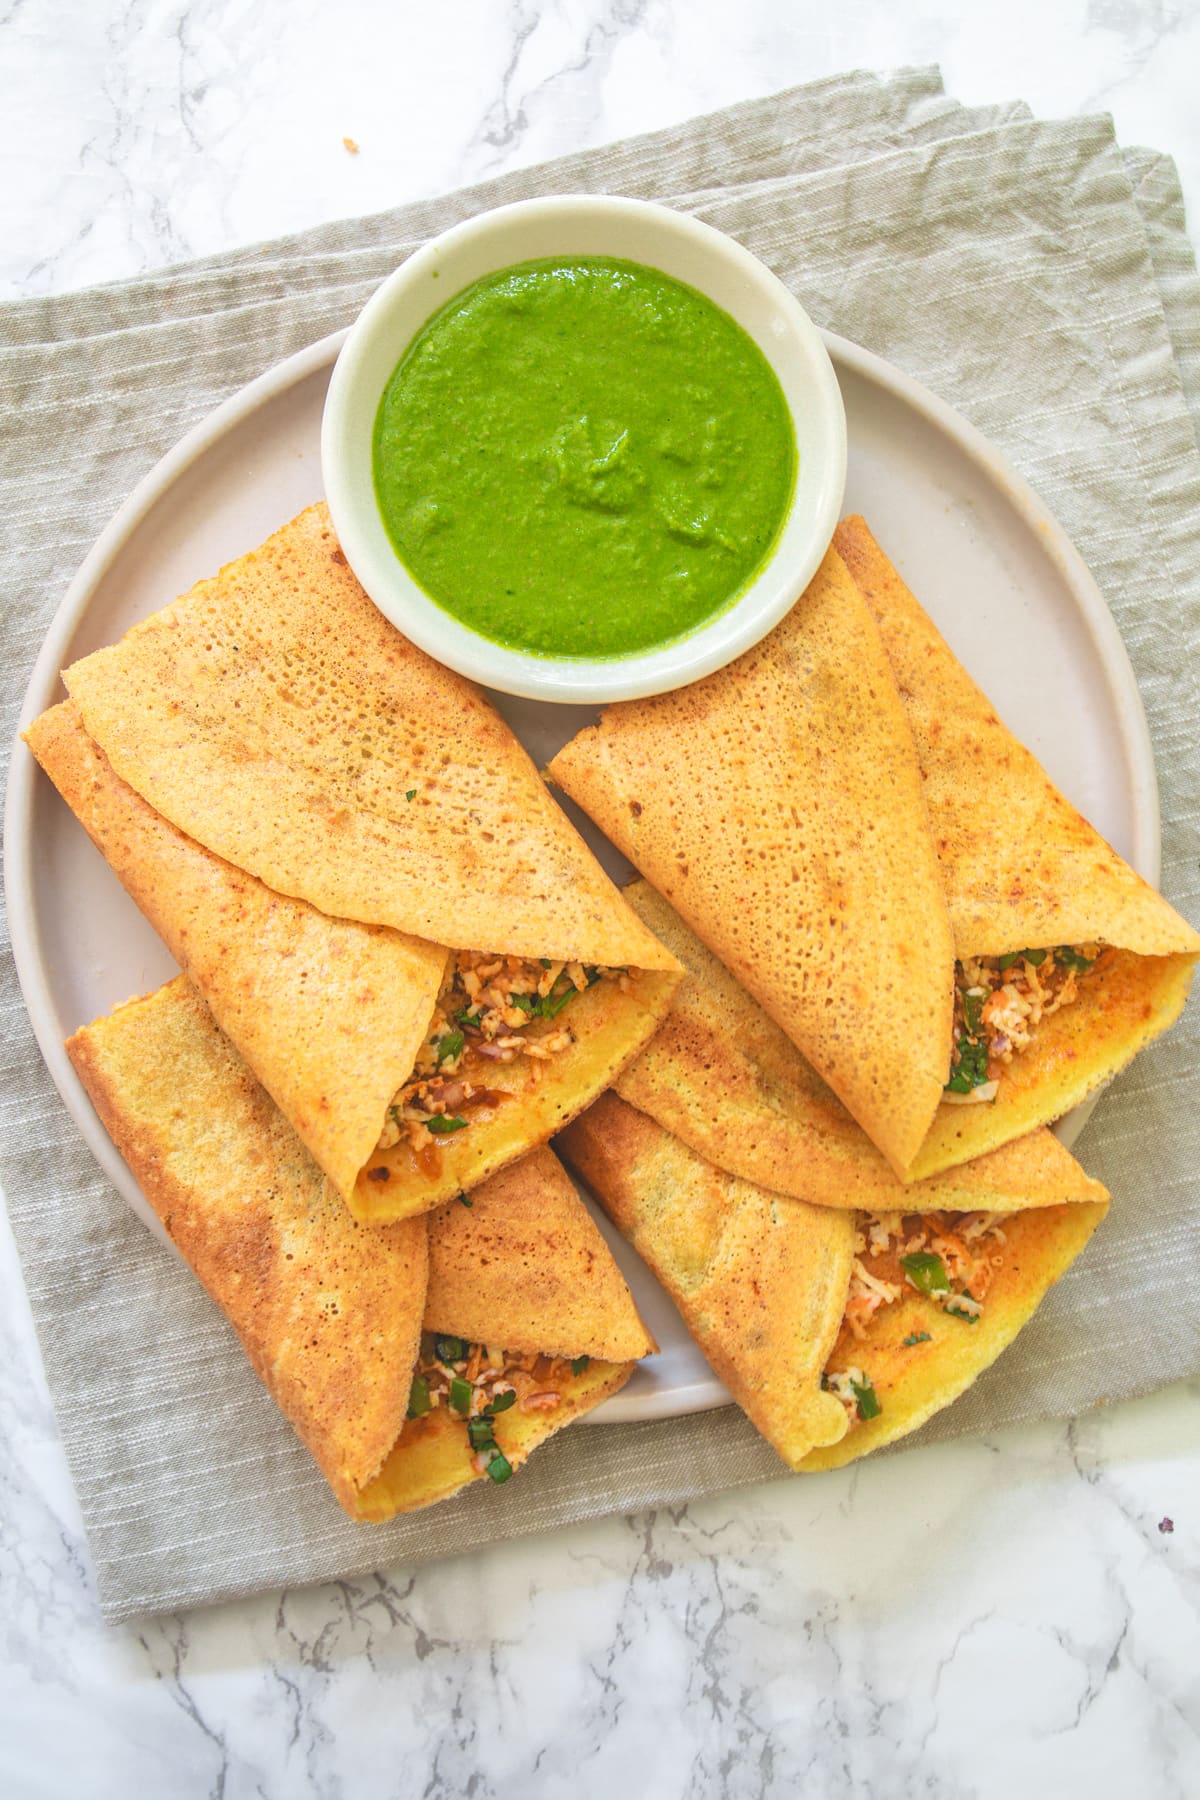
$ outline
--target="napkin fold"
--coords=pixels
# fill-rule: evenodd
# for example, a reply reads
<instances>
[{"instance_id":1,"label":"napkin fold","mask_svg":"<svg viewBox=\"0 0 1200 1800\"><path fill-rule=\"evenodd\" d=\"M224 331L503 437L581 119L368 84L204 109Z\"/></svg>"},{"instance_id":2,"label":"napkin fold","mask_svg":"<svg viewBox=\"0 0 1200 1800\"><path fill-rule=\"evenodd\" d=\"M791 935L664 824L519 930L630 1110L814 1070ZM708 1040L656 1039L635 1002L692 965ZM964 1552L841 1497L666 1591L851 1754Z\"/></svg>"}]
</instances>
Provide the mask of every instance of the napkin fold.
<instances>
[{"instance_id":1,"label":"napkin fold","mask_svg":"<svg viewBox=\"0 0 1200 1800\"><path fill-rule=\"evenodd\" d=\"M1119 149L1107 119L1035 122L1021 103L968 110L945 95L935 69L879 78L860 71L364 220L342 222L132 282L0 308L1 494L9 541L2 580L3 744L12 744L24 682L64 588L106 520L151 465L220 401L284 356L350 321L379 280L425 236L490 205L549 191L621 191L686 207L737 237L773 266L819 322L893 360L959 408L1025 473L1081 549L1114 613L1138 675L1156 752L1163 801L1163 891L1194 920L1200 907L1200 545L1194 527L1200 504L1200 289L1173 164L1152 151ZM32 1043L6 937L0 947L0 1173L105 1613L113 1619L446 1555L574 1520L668 1503L777 1476L783 1467L736 1408L641 1426L579 1428L548 1445L512 1483L379 1528L349 1523L245 1362L228 1326L177 1259L144 1230L90 1159ZM1200 1276L1200 1118L1190 1102L1200 1011L1142 1057L1109 1091L1078 1147L1086 1167L1114 1191L1106 1225L1009 1353L911 1444L1084 1409L1200 1370L1200 1321L1190 1294Z\"/></svg>"}]
</instances>

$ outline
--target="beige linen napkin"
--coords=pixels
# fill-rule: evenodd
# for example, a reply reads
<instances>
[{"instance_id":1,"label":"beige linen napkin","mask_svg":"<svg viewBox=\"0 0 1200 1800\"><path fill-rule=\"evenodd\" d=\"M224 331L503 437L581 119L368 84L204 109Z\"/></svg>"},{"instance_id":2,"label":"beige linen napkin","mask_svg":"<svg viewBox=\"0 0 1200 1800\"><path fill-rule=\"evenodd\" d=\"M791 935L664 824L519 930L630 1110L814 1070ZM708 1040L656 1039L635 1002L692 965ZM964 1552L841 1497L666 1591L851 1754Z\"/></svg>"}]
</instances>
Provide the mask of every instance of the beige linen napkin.
<instances>
[{"instance_id":1,"label":"beige linen napkin","mask_svg":"<svg viewBox=\"0 0 1200 1800\"><path fill-rule=\"evenodd\" d=\"M755 249L789 282L821 323L891 358L968 414L1026 473L1075 539L1115 611L1143 689L1163 787L1165 892L1196 917L1200 730L1194 670L1200 632L1200 470L1191 407L1200 399L1200 296L1172 164L1150 152L1120 153L1104 120L1035 124L1021 105L967 111L943 96L935 71L911 71L885 82L857 73L369 220L344 223L116 287L15 305L0 311L0 381L7 421L0 457L4 522L4 743L10 742L26 677L60 594L104 522L149 466L214 405L276 360L349 321L377 282L421 236L488 205L542 191L615 190L687 204ZM112 1618L431 1558L597 1514L681 1500L779 1475L783 1467L735 1409L652 1425L580 1428L551 1443L506 1490L474 1490L433 1512L377 1528L350 1524L252 1374L228 1328L183 1267L142 1228L98 1171L60 1104L32 1042L5 942L0 978L2 1145L0 1171L105 1611ZM1200 1369L1200 1328L1188 1288L1200 1275L1200 1125L1189 1103L1197 1018L1144 1056L1105 1098L1079 1150L1117 1197L1107 1225L1010 1353L921 1440L1080 1410Z\"/></svg>"}]
</instances>

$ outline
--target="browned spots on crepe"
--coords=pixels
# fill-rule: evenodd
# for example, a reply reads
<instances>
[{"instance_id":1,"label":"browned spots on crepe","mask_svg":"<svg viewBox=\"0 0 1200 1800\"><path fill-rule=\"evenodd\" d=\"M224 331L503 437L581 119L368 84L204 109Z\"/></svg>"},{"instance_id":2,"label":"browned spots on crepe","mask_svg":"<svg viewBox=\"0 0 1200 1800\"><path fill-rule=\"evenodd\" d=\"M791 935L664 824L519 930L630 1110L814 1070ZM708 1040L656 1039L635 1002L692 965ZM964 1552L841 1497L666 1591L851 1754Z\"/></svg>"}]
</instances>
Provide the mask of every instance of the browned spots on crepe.
<instances>
[{"instance_id":1,"label":"browned spots on crepe","mask_svg":"<svg viewBox=\"0 0 1200 1800\"><path fill-rule=\"evenodd\" d=\"M25 735L30 748L130 894L204 997L214 1015L341 1193L348 1195L379 1137L389 1101L410 1072L436 1002L447 952L389 929L329 918L304 902L288 899L208 851L170 824L117 776L104 754L83 729L75 703L67 701L40 716Z\"/></svg>"},{"instance_id":2,"label":"browned spots on crepe","mask_svg":"<svg viewBox=\"0 0 1200 1800\"><path fill-rule=\"evenodd\" d=\"M669 970L670 960L635 918L549 794L524 749L478 689L427 657L386 622L343 562L323 504L310 508L256 549L63 674L87 728L120 777L179 829L281 894L301 898L333 917L385 925L439 945L645 969Z\"/></svg>"},{"instance_id":3,"label":"browned spots on crepe","mask_svg":"<svg viewBox=\"0 0 1200 1800\"><path fill-rule=\"evenodd\" d=\"M820 1377L841 1322L850 1280L854 1216L780 1198L714 1168L611 1092L576 1120L559 1141L570 1164L584 1177L610 1216L676 1302L700 1349L750 1418L788 1463L795 1467L814 1446L835 1443L846 1431L846 1415L839 1402L821 1390Z\"/></svg>"},{"instance_id":4,"label":"browned spots on crepe","mask_svg":"<svg viewBox=\"0 0 1200 1800\"><path fill-rule=\"evenodd\" d=\"M1175 1021L1184 1005L1200 945L1200 935L1113 850L1055 787L1035 757L1016 740L944 641L860 517L841 522L834 541L878 622L913 734L959 957L992 956L1019 950L1096 942L1115 947L1081 982L1079 998L1039 1024L1033 1045L1008 1064L993 1105L943 1105L907 1173L918 1178L979 1155L1069 1111Z\"/></svg>"},{"instance_id":5,"label":"browned spots on crepe","mask_svg":"<svg viewBox=\"0 0 1200 1800\"><path fill-rule=\"evenodd\" d=\"M499 1068L495 1084L505 1105L476 1111L470 1131L414 1154L407 1138L388 1152L375 1152L390 1100L410 1073L433 1012L447 951L388 929L330 918L305 902L286 898L210 852L170 824L118 777L68 700L39 717L25 735L33 752L132 896L206 999L219 1022L358 1216L376 1224L416 1215L475 1183L548 1137L603 1089L656 1028L677 982L674 973L641 971L624 992L616 982L598 983L572 1003L570 1046L536 1074L525 1060Z\"/></svg>"},{"instance_id":6,"label":"browned spots on crepe","mask_svg":"<svg viewBox=\"0 0 1200 1800\"><path fill-rule=\"evenodd\" d=\"M355 1221L265 1092L218 1028L196 992L182 975L154 994L126 1005L73 1035L66 1047L97 1111L144 1193L205 1288L230 1320L253 1366L325 1474L343 1506L354 1512L360 1490L380 1471L403 1426L419 1340L427 1272L425 1220L377 1229Z\"/></svg>"},{"instance_id":7,"label":"browned spots on crepe","mask_svg":"<svg viewBox=\"0 0 1200 1800\"><path fill-rule=\"evenodd\" d=\"M814 1065L896 1169L915 1154L938 1105L950 1054L953 946L912 740L877 628L839 557L832 551L790 614L763 642L721 672L673 693L612 706L556 756L548 772L600 825Z\"/></svg>"},{"instance_id":8,"label":"browned spots on crepe","mask_svg":"<svg viewBox=\"0 0 1200 1800\"><path fill-rule=\"evenodd\" d=\"M428 1329L525 1352L577 1357L584 1355L613 1362L636 1360L657 1348L636 1310L633 1298L600 1232L552 1150L541 1147L473 1190L468 1207L456 1202L430 1216L430 1272L425 1318Z\"/></svg>"},{"instance_id":9,"label":"browned spots on crepe","mask_svg":"<svg viewBox=\"0 0 1200 1800\"><path fill-rule=\"evenodd\" d=\"M913 735L959 955L997 955L1024 948L1101 941L1146 955L1200 954L1200 935L1112 849L1057 789L1039 763L999 719L990 701L966 672L859 516L842 520L833 540L878 623Z\"/></svg>"},{"instance_id":10,"label":"browned spots on crepe","mask_svg":"<svg viewBox=\"0 0 1200 1800\"><path fill-rule=\"evenodd\" d=\"M623 891L637 912L686 967L666 1021L643 1052L616 1078L615 1091L713 1164L767 1188L814 1204L867 1211L1012 1210L1105 1198L1105 1192L1046 1128L1037 1129L991 1152L905 1187L837 1098L790 1041L647 883L637 880Z\"/></svg>"},{"instance_id":11,"label":"browned spots on crepe","mask_svg":"<svg viewBox=\"0 0 1200 1800\"><path fill-rule=\"evenodd\" d=\"M894 1303L881 1307L859 1338L843 1321L852 1275L854 1234L861 1217L777 1197L715 1169L648 1118L607 1094L563 1135L567 1154L677 1303L694 1337L748 1416L791 1466L802 1471L840 1466L911 1432L958 1397L1004 1350L1087 1242L1108 1208L1103 1188L1082 1204L1034 1207L1004 1219L1000 1258L978 1320L972 1325L946 1313L931 1299L906 1287ZM823 1371L843 1372L857 1367L874 1389L882 1412L849 1431L847 1413L820 1385Z\"/></svg>"},{"instance_id":12,"label":"browned spots on crepe","mask_svg":"<svg viewBox=\"0 0 1200 1800\"><path fill-rule=\"evenodd\" d=\"M943 1311L933 1300L907 1287L897 1302L879 1309L859 1340L847 1326L840 1332L827 1366L835 1372L856 1365L870 1380L881 1408L878 1416L861 1423L837 1443L814 1450L800 1466L804 1472L839 1467L911 1433L958 1398L1017 1336L1055 1283L1082 1252L1107 1210L1108 1200L1102 1189L1099 1197L1083 1204L1032 1208L1003 1221L1005 1240L999 1248L1000 1265L992 1278L980 1318L972 1325Z\"/></svg>"}]
</instances>

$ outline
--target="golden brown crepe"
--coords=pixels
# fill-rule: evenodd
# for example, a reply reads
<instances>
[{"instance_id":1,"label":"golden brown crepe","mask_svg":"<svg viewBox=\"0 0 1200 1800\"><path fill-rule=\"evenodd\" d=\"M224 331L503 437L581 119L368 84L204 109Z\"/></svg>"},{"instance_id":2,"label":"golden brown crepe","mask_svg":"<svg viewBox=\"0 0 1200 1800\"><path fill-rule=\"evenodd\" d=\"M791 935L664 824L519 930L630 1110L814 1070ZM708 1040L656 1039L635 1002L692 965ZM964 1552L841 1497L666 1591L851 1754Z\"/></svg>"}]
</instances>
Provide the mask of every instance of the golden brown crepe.
<instances>
[{"instance_id":1,"label":"golden brown crepe","mask_svg":"<svg viewBox=\"0 0 1200 1800\"><path fill-rule=\"evenodd\" d=\"M859 517L841 523L834 542L877 620L914 738L959 959L1088 943L1113 947L1079 984L1079 999L1040 1023L1034 1045L1012 1058L992 1104L943 1104L906 1173L919 1176L983 1152L1066 1112L1117 1071L1180 1014L1200 947L1200 936L1109 846L1057 790L1033 755L1016 741L951 651Z\"/></svg>"},{"instance_id":2,"label":"golden brown crepe","mask_svg":"<svg viewBox=\"0 0 1200 1800\"><path fill-rule=\"evenodd\" d=\"M430 885L441 890L442 935L435 944L397 928L319 911L335 894L339 859L356 853L354 833L343 843L322 814L313 827L312 868L334 868L308 899L277 891L179 827L123 779L87 730L74 700L49 710L25 734L35 754L252 1067L357 1215L383 1223L437 1206L539 1144L600 1091L654 1030L678 979L672 960L630 912L551 800L514 737L475 691L413 649L389 627L372 628L357 656L373 692L386 698L396 733L356 722L349 668L340 666L344 721L310 753L331 762L341 755L382 770L389 758L415 786L387 796L382 776L374 778L371 805L400 807L390 859L409 870L427 866ZM198 801L191 828L205 825L219 755L232 758L219 787L230 807L244 803L269 838L271 805L288 806L287 781L314 783L313 771L288 767L272 782L276 735L272 717L259 722L258 794L240 785L252 708L273 705L285 725L295 710L275 689L301 652L287 641L283 620L303 607L288 583L302 579L309 639L318 634L311 612L322 604L352 649L369 605L345 569L318 508L109 650L68 672L70 680L141 711L139 646L166 638L184 696L154 693L170 720L191 706L201 709L199 747L180 745L178 780ZM422 1129L377 1152L390 1106L425 1040L453 947L514 954L541 925L558 936L541 942L537 962L574 960L580 943L599 945L587 964L633 966L625 982L599 981L574 998L561 1021L573 1041L537 1068L523 1055L508 1063L483 1062L468 1045L465 1070L478 1094L464 1112L470 1128L438 1136ZM476 942L479 857L507 833L492 887L487 935ZM235 628L238 641L223 682L189 684L189 670ZM448 723L414 748L410 735L421 692L425 708ZM523 1036L537 1043L560 1029L556 1021L534 1020ZM449 890L448 845L457 846L458 878ZM133 639L133 671L125 672L121 655ZM424 823L405 834L410 814Z\"/></svg>"},{"instance_id":3,"label":"golden brown crepe","mask_svg":"<svg viewBox=\"0 0 1200 1800\"><path fill-rule=\"evenodd\" d=\"M992 1214L963 1215L985 1233L979 1260L997 1255L982 1306L966 1305L957 1313L910 1286L901 1268L894 1271L901 1294L854 1330L849 1323L854 1292L871 1294L860 1274L868 1214L844 1212L783 1199L717 1170L615 1094L606 1094L574 1122L560 1140L566 1154L675 1300L702 1351L756 1426L790 1466L801 1471L836 1466L908 1433L957 1397L1015 1336L1052 1284L1081 1250L1108 1207L1104 1189L1083 1203L1027 1209L997 1220L1002 1238L992 1238Z\"/></svg>"},{"instance_id":4,"label":"golden brown crepe","mask_svg":"<svg viewBox=\"0 0 1200 1800\"><path fill-rule=\"evenodd\" d=\"M484 1476L462 1420L442 1407L419 1418L407 1420L382 1470L357 1499L354 1516L365 1521L380 1521L433 1504L451 1496ZM516 1407L498 1414L494 1421L494 1442L513 1469L517 1469L541 1443L615 1394L629 1379L635 1365L590 1361L577 1372L568 1372L562 1382L559 1402L552 1411L522 1412Z\"/></svg>"},{"instance_id":5,"label":"golden brown crepe","mask_svg":"<svg viewBox=\"0 0 1200 1800\"><path fill-rule=\"evenodd\" d=\"M679 691L606 708L598 725L580 733L553 760L548 773L606 832L799 1048L897 1170L907 1168L927 1133L946 1078L953 1000L953 946L910 733L875 623L836 553L831 552L790 614L763 642L722 671ZM903 1045L903 1054L881 1056L880 1045Z\"/></svg>"},{"instance_id":6,"label":"golden brown crepe","mask_svg":"<svg viewBox=\"0 0 1200 1800\"><path fill-rule=\"evenodd\" d=\"M853 1215L777 1197L703 1161L647 1117L609 1093L580 1116L557 1141L565 1156L597 1195L609 1215L675 1301L706 1358L754 1423L793 1467L816 1445L834 1444L845 1432L847 1420L840 1402L821 1391L820 1376L837 1335L851 1273Z\"/></svg>"},{"instance_id":7,"label":"golden brown crepe","mask_svg":"<svg viewBox=\"0 0 1200 1800\"><path fill-rule=\"evenodd\" d=\"M671 972L674 966L636 919L549 794L523 747L477 688L424 654L384 620L348 568L322 504L308 509L253 551L63 673L85 725L121 778L180 830L278 893L305 900L331 917L385 925L433 943L531 957Z\"/></svg>"},{"instance_id":8,"label":"golden brown crepe","mask_svg":"<svg viewBox=\"0 0 1200 1800\"><path fill-rule=\"evenodd\" d=\"M182 975L147 998L130 1002L72 1036L66 1049L104 1124L175 1243L236 1331L256 1371L321 1468L343 1507L352 1514L393 1447L405 1416L428 1278L425 1220L374 1228L354 1220L258 1082L216 1026L199 996Z\"/></svg>"},{"instance_id":9,"label":"golden brown crepe","mask_svg":"<svg viewBox=\"0 0 1200 1800\"><path fill-rule=\"evenodd\" d=\"M447 956L445 949L382 927L329 918L304 902L287 899L187 838L118 778L107 759L83 729L75 703L67 701L41 715L25 735L30 748L135 901L205 999L212 1012L340 1193L349 1197L380 1136L387 1106L410 1071L438 995Z\"/></svg>"},{"instance_id":10,"label":"golden brown crepe","mask_svg":"<svg viewBox=\"0 0 1200 1800\"><path fill-rule=\"evenodd\" d=\"M434 1502L484 1474L460 1417L406 1419L426 1303L428 1260L425 1218L375 1228L354 1220L183 976L144 999L133 1001L71 1037L67 1051L108 1130L176 1244L235 1329L254 1367L328 1479L341 1505L356 1519L381 1519ZM495 1439L514 1468L544 1439L621 1387L635 1365L591 1359L582 1344L575 1352L587 1365L564 1371L554 1406L527 1412L518 1405L496 1417ZM507 1323L525 1337L556 1333L570 1317L571 1297L526 1283L527 1311L510 1299ZM482 1187L479 1251L490 1259L496 1287L508 1266L521 1293L523 1236L510 1247L504 1235L504 1205L490 1204ZM594 1343L647 1341L623 1285L597 1282L622 1303L616 1320L590 1319ZM573 1250L590 1245L591 1222L577 1199L585 1224L563 1217L563 1236ZM562 1279L574 1282L578 1258L566 1257Z\"/></svg>"},{"instance_id":11,"label":"golden brown crepe","mask_svg":"<svg viewBox=\"0 0 1200 1800\"><path fill-rule=\"evenodd\" d=\"M840 1467L911 1433L960 1396L1015 1338L1054 1284L1078 1257L1108 1209L1108 1197L1081 1204L1030 1209L1003 1218L1001 1258L978 1320L973 1324L944 1310L931 1297L906 1289L899 1301L880 1310L859 1339L843 1324L827 1363L827 1378L852 1367L866 1376L880 1410L876 1416L863 1419L835 1443L814 1449L800 1466L804 1472Z\"/></svg>"},{"instance_id":12,"label":"golden brown crepe","mask_svg":"<svg viewBox=\"0 0 1200 1800\"><path fill-rule=\"evenodd\" d=\"M818 1205L865 1211L1015 1209L1101 1199L1104 1192L1044 1126L976 1159L905 1187L837 1098L792 1044L648 883L636 880L623 892L658 939L673 951L687 971L665 1021L646 1047L614 1081L615 1091L708 1161L762 1187Z\"/></svg>"},{"instance_id":13,"label":"golden brown crepe","mask_svg":"<svg viewBox=\"0 0 1200 1800\"><path fill-rule=\"evenodd\" d=\"M509 1350L619 1362L635 1361L657 1349L600 1232L552 1150L542 1146L500 1172L469 1196L470 1206L454 1203L429 1218L429 1281L425 1312L426 1328L469 1340L495 1342Z\"/></svg>"}]
</instances>

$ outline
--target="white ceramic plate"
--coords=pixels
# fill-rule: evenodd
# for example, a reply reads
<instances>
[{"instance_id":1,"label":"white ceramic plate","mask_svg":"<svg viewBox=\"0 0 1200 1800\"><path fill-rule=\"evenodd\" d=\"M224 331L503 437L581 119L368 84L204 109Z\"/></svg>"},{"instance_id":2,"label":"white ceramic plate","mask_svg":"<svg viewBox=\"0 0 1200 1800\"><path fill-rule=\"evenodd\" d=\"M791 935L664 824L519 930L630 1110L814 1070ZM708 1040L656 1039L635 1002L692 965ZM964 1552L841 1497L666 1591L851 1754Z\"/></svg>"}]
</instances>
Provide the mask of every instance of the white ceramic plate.
<instances>
[{"instance_id":1,"label":"white ceramic plate","mask_svg":"<svg viewBox=\"0 0 1200 1800\"><path fill-rule=\"evenodd\" d=\"M1075 804L1150 882L1159 879L1159 829L1156 782L1145 720L1128 658L1105 605L1073 547L1019 476L954 412L882 360L836 337L826 337L847 405L850 452L846 510L862 512L970 671ZM111 522L76 577L49 632L26 694L23 725L63 695L57 673L256 544L321 495L319 448L322 404L341 333L285 361L230 399L153 469ZM10 778L5 837L9 907L17 966L39 1044L64 1100L107 1175L151 1229L162 1230L100 1123L61 1046L70 1032L176 972L168 953L20 744ZM662 1353L639 1369L627 1388L592 1417L612 1421L669 1416L722 1404L729 1398L694 1346L674 1308L632 1253L601 1221ZM495 696L540 767L594 712L588 710ZM628 866L573 812L614 877L624 879ZM1077 1115L1059 1130L1068 1141L1083 1120Z\"/></svg>"},{"instance_id":2,"label":"white ceramic plate","mask_svg":"<svg viewBox=\"0 0 1200 1800\"><path fill-rule=\"evenodd\" d=\"M847 452L844 407L821 335L788 288L740 243L694 217L650 202L611 195L549 195L479 213L426 242L379 286L351 328L330 380L322 427L322 480L333 525L351 568L384 615L431 656L481 684L533 699L594 704L661 693L716 671L758 642L784 615L813 576L841 514ZM648 266L704 295L732 318L770 365L789 410L798 458L793 492L773 546L736 598L678 640L616 660L536 657L492 643L433 601L411 576L383 524L374 488L374 423L379 400L400 360L439 309L479 280L504 268L562 256L611 257Z\"/></svg>"}]
</instances>

